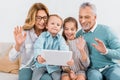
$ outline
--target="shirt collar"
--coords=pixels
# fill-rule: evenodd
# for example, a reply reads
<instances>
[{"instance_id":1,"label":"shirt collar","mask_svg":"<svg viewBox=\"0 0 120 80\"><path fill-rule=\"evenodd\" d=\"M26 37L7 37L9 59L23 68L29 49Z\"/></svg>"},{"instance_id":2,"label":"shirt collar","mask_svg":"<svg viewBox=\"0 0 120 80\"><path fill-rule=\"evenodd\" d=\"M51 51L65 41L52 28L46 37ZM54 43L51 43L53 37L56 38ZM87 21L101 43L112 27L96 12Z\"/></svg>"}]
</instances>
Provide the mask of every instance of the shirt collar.
<instances>
[{"instance_id":1,"label":"shirt collar","mask_svg":"<svg viewBox=\"0 0 120 80\"><path fill-rule=\"evenodd\" d=\"M92 29L89 31L94 32L94 30L95 30L97 26L97 22L96 22Z\"/></svg>"},{"instance_id":2,"label":"shirt collar","mask_svg":"<svg viewBox=\"0 0 120 80\"><path fill-rule=\"evenodd\" d=\"M46 33L46 37L47 37L51 36L52 38L52 36L50 32L47 31ZM58 34L53 38L58 38L59 36L59 34Z\"/></svg>"}]
</instances>

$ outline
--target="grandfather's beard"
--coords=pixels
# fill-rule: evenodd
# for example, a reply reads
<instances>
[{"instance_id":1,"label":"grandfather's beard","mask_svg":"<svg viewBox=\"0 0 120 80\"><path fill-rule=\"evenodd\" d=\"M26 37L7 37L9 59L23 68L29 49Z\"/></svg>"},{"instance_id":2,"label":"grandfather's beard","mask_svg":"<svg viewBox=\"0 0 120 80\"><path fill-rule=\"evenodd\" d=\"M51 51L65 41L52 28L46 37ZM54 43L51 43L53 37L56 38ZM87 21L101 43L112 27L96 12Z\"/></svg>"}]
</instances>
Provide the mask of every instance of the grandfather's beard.
<instances>
[{"instance_id":1,"label":"grandfather's beard","mask_svg":"<svg viewBox=\"0 0 120 80\"><path fill-rule=\"evenodd\" d=\"M85 32L86 31L90 30L90 24L89 23L84 26L82 26L82 28Z\"/></svg>"}]
</instances>

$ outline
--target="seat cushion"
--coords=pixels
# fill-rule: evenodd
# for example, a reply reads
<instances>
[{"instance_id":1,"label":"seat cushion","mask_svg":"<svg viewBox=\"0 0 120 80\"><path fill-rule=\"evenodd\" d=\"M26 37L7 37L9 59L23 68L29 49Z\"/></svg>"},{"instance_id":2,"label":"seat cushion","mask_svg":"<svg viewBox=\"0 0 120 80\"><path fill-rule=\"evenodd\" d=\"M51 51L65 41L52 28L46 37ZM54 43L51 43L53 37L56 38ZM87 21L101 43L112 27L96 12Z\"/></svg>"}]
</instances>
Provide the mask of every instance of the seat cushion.
<instances>
[{"instance_id":1,"label":"seat cushion","mask_svg":"<svg viewBox=\"0 0 120 80\"><path fill-rule=\"evenodd\" d=\"M18 80L18 75L17 74L13 74L9 73L0 72L0 80Z\"/></svg>"},{"instance_id":2,"label":"seat cushion","mask_svg":"<svg viewBox=\"0 0 120 80\"><path fill-rule=\"evenodd\" d=\"M0 43L0 71L2 72L13 73L17 74L19 70L19 59L13 62L12 63L9 59L9 55L8 57L9 53L9 52L12 48L13 44L11 43Z\"/></svg>"}]
</instances>

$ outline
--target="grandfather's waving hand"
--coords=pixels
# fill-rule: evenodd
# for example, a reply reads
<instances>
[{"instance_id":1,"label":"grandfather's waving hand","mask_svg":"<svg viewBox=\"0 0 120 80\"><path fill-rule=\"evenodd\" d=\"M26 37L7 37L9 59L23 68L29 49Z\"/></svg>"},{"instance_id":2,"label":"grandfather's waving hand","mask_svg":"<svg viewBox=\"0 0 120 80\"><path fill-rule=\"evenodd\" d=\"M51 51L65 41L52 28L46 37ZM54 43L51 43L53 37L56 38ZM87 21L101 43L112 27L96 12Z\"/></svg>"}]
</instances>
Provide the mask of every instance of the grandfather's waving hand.
<instances>
[{"instance_id":1,"label":"grandfather's waving hand","mask_svg":"<svg viewBox=\"0 0 120 80\"><path fill-rule=\"evenodd\" d=\"M97 38L95 38L95 41L98 43L96 44L93 43L92 45L100 52L104 54L107 52L106 46L104 45L103 41Z\"/></svg>"}]
</instances>

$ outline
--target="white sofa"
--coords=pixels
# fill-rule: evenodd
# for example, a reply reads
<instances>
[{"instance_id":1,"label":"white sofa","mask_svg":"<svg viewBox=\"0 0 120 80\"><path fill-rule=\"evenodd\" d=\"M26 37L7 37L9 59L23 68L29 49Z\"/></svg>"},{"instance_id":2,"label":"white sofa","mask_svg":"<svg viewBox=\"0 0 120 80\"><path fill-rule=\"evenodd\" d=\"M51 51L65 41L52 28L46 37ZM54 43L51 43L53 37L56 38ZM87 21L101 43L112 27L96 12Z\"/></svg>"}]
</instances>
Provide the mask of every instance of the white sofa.
<instances>
[{"instance_id":1,"label":"white sofa","mask_svg":"<svg viewBox=\"0 0 120 80\"><path fill-rule=\"evenodd\" d=\"M8 43L6 42L5 44L4 42L0 42L0 80L18 80L18 72L17 71L19 71L19 63L18 62L19 60L16 62L15 63L17 63L17 64L13 65L13 63L10 63L10 64L9 63L8 64L7 63L4 63L6 60L10 60L8 59L8 56L6 57L6 54L8 54L13 45L13 43ZM12 69L12 66L15 67L15 70ZM9 67L11 68L10 70ZM14 72L15 74L13 74ZM119 63L120 63L120 60ZM12 65L9 65L12 64ZM2 70L2 69L4 69ZM1 62L2 61L2 62ZM1 64L2 63L2 64ZM7 64L7 65L6 64ZM5 68L4 67L5 67ZM6 68L7 67L7 68ZM2 68L2 69L1 69ZM7 69L7 70L6 69ZM8 70L8 71L7 70Z\"/></svg>"},{"instance_id":2,"label":"white sofa","mask_svg":"<svg viewBox=\"0 0 120 80\"><path fill-rule=\"evenodd\" d=\"M18 75L17 74L13 74L9 73L0 72L0 80L18 80Z\"/></svg>"},{"instance_id":3,"label":"white sofa","mask_svg":"<svg viewBox=\"0 0 120 80\"><path fill-rule=\"evenodd\" d=\"M7 60L9 60L8 55L9 52L12 47L13 43L6 43L0 42L0 80L18 80L18 77L19 65L18 61L10 63L12 62Z\"/></svg>"}]
</instances>

